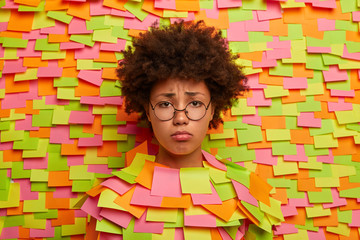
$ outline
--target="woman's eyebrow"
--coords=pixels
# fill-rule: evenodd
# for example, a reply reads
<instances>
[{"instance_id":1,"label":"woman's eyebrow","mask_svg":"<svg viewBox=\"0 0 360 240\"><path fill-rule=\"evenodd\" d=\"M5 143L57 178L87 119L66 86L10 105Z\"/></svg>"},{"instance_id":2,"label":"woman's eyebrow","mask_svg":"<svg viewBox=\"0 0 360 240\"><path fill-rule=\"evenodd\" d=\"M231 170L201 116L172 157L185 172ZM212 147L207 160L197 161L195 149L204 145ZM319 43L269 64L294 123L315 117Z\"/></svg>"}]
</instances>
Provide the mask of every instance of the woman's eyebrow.
<instances>
[{"instance_id":1,"label":"woman's eyebrow","mask_svg":"<svg viewBox=\"0 0 360 240\"><path fill-rule=\"evenodd\" d=\"M206 95L204 93L198 92L185 92L186 95L192 96L201 95Z\"/></svg>"}]
</instances>

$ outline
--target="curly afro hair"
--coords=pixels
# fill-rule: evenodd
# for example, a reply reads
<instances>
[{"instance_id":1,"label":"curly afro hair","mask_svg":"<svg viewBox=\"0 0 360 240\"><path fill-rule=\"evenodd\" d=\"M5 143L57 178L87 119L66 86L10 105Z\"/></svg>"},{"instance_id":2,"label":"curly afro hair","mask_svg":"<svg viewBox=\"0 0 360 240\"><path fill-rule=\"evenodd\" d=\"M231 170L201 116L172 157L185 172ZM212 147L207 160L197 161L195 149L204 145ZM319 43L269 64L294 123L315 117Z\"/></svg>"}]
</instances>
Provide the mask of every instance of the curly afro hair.
<instances>
[{"instance_id":1,"label":"curly afro hair","mask_svg":"<svg viewBox=\"0 0 360 240\"><path fill-rule=\"evenodd\" d=\"M141 33L139 37L133 40L133 47L129 46L123 53L124 57L120 62L117 72L122 85L122 94L125 98L125 111L128 113L137 112L141 114L141 119L146 119L146 112L144 108L149 102L150 92L154 84L159 81L174 78L187 80L192 79L196 81L204 81L210 92L214 111L213 118L209 125L209 128L216 128L218 124L224 122L221 118L221 112L230 108L234 102L235 98L242 94L247 89L246 82L246 78L242 70L242 67L235 63L237 56L231 53L229 49L226 41L221 35L221 30L217 31L214 27L208 27L201 21L194 23L186 23L182 21L168 26L156 27L155 23L150 30L145 33Z\"/></svg>"}]
</instances>

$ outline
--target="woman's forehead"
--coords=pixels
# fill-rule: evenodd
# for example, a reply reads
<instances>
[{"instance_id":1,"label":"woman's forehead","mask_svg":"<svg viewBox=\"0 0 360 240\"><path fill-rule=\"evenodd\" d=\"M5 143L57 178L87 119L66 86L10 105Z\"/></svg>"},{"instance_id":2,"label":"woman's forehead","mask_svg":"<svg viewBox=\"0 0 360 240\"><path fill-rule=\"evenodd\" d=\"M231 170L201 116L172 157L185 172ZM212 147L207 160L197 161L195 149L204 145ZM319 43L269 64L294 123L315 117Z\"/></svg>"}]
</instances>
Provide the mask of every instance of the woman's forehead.
<instances>
[{"instance_id":1,"label":"woman's forehead","mask_svg":"<svg viewBox=\"0 0 360 240\"><path fill-rule=\"evenodd\" d=\"M160 81L155 84L151 90L151 95L166 95L170 97L181 93L189 96L202 95L208 95L210 94L209 90L204 81L197 81L190 79L191 80L177 79L169 79L161 81Z\"/></svg>"}]
</instances>

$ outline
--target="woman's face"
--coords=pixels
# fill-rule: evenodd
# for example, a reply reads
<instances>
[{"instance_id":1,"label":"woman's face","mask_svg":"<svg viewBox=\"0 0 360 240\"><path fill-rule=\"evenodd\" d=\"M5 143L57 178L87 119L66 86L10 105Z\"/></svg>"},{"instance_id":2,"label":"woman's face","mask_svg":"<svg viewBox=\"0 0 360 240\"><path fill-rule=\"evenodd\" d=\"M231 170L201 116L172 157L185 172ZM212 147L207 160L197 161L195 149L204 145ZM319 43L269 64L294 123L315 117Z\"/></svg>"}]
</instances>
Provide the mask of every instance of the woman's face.
<instances>
[{"instance_id":1,"label":"woman's face","mask_svg":"<svg viewBox=\"0 0 360 240\"><path fill-rule=\"evenodd\" d=\"M208 129L209 123L212 119L213 115L213 109L211 105L211 98L209 90L204 82L197 82L192 80L169 79L155 84L150 93L150 101L147 114L148 119L151 123L154 134L160 145L160 151L164 151L171 156L189 155L195 152L201 152L201 144L205 136ZM193 119L203 118L197 120L190 120L187 116ZM174 108L181 111L176 111L173 116ZM187 115L185 112L187 109Z\"/></svg>"}]
</instances>

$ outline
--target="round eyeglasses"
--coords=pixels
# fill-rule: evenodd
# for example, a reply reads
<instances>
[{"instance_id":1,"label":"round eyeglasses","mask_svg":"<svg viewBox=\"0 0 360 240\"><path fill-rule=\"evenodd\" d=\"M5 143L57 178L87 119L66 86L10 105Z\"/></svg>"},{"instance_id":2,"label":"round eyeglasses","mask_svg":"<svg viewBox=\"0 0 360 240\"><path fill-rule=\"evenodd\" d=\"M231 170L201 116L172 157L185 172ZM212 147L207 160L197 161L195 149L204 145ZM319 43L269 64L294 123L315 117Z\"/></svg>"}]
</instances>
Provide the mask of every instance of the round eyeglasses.
<instances>
[{"instance_id":1,"label":"round eyeglasses","mask_svg":"<svg viewBox=\"0 0 360 240\"><path fill-rule=\"evenodd\" d=\"M164 121L168 121L174 118L176 112L184 111L186 116L190 120L196 121L201 119L205 116L211 102L211 99L209 103L206 107L203 102L199 101L192 101L187 104L184 109L176 109L173 104L167 101L163 101L159 102L154 106L150 103L151 107L154 112L155 115L159 120Z\"/></svg>"}]
</instances>

